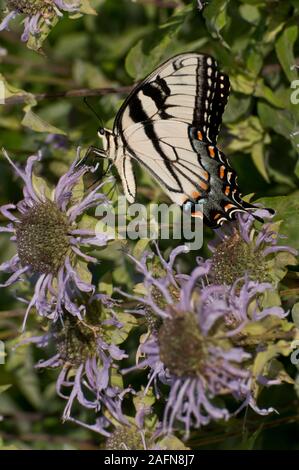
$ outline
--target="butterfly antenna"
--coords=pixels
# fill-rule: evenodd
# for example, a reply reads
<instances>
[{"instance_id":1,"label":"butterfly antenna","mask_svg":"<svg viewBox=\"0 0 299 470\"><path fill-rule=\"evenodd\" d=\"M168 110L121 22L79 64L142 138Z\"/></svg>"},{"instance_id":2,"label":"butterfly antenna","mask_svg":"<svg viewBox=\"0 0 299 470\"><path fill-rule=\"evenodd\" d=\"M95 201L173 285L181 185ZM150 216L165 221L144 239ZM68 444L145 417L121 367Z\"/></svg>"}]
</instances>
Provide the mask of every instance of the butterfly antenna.
<instances>
[{"instance_id":1,"label":"butterfly antenna","mask_svg":"<svg viewBox=\"0 0 299 470\"><path fill-rule=\"evenodd\" d=\"M93 108L89 102L88 103L87 97L83 97L85 98L83 100L85 104L98 119L100 122L103 129L104 127L104 123L101 117L96 110L96 109Z\"/></svg>"}]
</instances>

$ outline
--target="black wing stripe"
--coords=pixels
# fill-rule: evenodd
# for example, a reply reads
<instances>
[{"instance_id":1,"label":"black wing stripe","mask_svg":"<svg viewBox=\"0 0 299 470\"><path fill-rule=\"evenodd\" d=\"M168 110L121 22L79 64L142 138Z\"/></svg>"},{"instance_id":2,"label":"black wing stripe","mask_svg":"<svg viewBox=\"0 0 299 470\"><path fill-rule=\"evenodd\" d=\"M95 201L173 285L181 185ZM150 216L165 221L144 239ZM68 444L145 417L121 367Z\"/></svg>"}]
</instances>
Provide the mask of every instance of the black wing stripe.
<instances>
[{"instance_id":1,"label":"black wing stripe","mask_svg":"<svg viewBox=\"0 0 299 470\"><path fill-rule=\"evenodd\" d=\"M155 83L149 83L144 86L142 90L142 93L146 96L150 97L153 101L157 109L157 112L153 115L159 114L159 115L162 119L166 119L169 117L167 112L165 110L165 106L164 106L166 98L169 96L170 91L166 84L166 86L162 86L154 82ZM162 82L166 83L164 80L160 79L160 83ZM168 95L166 92L167 89ZM147 116L148 120L149 116Z\"/></svg>"},{"instance_id":2,"label":"black wing stripe","mask_svg":"<svg viewBox=\"0 0 299 470\"><path fill-rule=\"evenodd\" d=\"M229 78L223 74L219 73L216 61L211 57L198 54L186 54L186 56L182 55L167 62L135 89L118 114L115 123L115 131L122 135L126 128L135 123L158 119L172 119L185 122L204 131L208 141L216 143L223 112L229 95ZM167 98L180 95L193 96L195 101L187 100L185 109L180 105L182 112L179 108L172 114L170 109L175 106L172 100L169 104ZM144 96L149 97L153 104L144 100ZM125 114L128 107L130 112ZM188 107L190 111L186 112Z\"/></svg>"},{"instance_id":3,"label":"black wing stripe","mask_svg":"<svg viewBox=\"0 0 299 470\"><path fill-rule=\"evenodd\" d=\"M198 190L202 191L202 189L197 181L198 180L202 181L204 183L208 183L208 181L200 176L199 174L191 170L180 161L179 165L175 165L175 167L179 173L195 186ZM195 180L190 177L188 177L184 171L184 169L188 171L190 173L194 175L195 179ZM182 168L182 169L180 168L181 166Z\"/></svg>"},{"instance_id":4,"label":"black wing stripe","mask_svg":"<svg viewBox=\"0 0 299 470\"><path fill-rule=\"evenodd\" d=\"M144 110L140 99L138 95L134 96L129 104L129 114L134 123L144 121L148 119L148 116Z\"/></svg>"},{"instance_id":5,"label":"black wing stripe","mask_svg":"<svg viewBox=\"0 0 299 470\"><path fill-rule=\"evenodd\" d=\"M161 149L160 141L155 131L152 123L147 124L144 128L146 134L151 140L154 147L164 161L164 165L166 166L168 170L176 181L179 188L182 190L182 186L180 181L173 169L171 162L164 153L162 147Z\"/></svg>"}]
</instances>

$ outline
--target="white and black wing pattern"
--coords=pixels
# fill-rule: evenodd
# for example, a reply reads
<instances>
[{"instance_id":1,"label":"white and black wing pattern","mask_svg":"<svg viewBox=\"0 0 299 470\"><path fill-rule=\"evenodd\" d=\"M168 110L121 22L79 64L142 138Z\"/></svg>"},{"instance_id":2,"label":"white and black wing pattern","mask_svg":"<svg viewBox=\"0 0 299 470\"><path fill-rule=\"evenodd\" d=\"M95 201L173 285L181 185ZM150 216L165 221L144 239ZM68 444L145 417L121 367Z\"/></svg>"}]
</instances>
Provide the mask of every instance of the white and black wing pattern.
<instances>
[{"instance_id":1,"label":"white and black wing pattern","mask_svg":"<svg viewBox=\"0 0 299 470\"><path fill-rule=\"evenodd\" d=\"M216 143L217 138L222 119L222 115L228 99L230 86L228 77L218 70L216 61L212 57L194 53L187 53L176 56L164 63L136 87L128 97L119 111L115 120L113 132L121 136L130 126L147 121L166 120L180 121L198 128L202 130L209 142ZM147 128L148 137L152 138L150 127Z\"/></svg>"},{"instance_id":2,"label":"white and black wing pattern","mask_svg":"<svg viewBox=\"0 0 299 470\"><path fill-rule=\"evenodd\" d=\"M208 56L192 53L187 53L174 57L162 65L135 88L123 104L115 120L113 132L123 149L122 161L117 164L127 197L132 203L135 193L135 182L130 160L134 159L150 172L174 202L182 206L187 203L195 205L198 201L203 202L204 220L210 227L216 227L233 218L236 212L243 212L252 207L241 200L236 181L236 174L230 167L223 153L217 148L216 144L223 113L228 99L230 86L228 77L219 71L215 60Z\"/></svg>"},{"instance_id":3,"label":"white and black wing pattern","mask_svg":"<svg viewBox=\"0 0 299 470\"><path fill-rule=\"evenodd\" d=\"M146 170L152 174L175 203L182 205L188 200L195 200L209 188L209 175L200 162L198 153L194 151L192 141L189 137L189 131L192 127L188 124L184 122L167 120L158 120L151 122L148 121L141 124L135 124L124 131L124 136L130 155L134 152L133 156ZM206 144L202 143L202 157L206 152ZM151 139L147 136L151 132Z\"/></svg>"}]
</instances>

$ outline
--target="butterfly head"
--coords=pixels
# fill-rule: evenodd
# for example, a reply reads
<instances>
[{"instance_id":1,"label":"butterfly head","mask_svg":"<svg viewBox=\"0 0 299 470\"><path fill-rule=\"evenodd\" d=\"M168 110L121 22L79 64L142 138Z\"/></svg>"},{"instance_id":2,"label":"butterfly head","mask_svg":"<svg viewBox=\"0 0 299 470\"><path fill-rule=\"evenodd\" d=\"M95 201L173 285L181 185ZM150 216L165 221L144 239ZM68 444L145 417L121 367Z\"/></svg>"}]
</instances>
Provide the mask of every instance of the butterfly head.
<instances>
[{"instance_id":1,"label":"butterfly head","mask_svg":"<svg viewBox=\"0 0 299 470\"><path fill-rule=\"evenodd\" d=\"M103 127L99 127L97 132L98 136L102 139L105 135L105 128Z\"/></svg>"}]
</instances>

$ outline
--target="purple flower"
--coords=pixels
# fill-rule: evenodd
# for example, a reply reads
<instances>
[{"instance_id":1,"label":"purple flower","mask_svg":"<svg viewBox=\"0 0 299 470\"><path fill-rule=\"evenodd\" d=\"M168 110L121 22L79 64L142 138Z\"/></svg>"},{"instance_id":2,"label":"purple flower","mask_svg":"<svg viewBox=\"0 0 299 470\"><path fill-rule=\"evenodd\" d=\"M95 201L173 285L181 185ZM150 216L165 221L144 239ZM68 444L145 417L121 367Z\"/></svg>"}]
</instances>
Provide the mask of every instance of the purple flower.
<instances>
[{"instance_id":1,"label":"purple flower","mask_svg":"<svg viewBox=\"0 0 299 470\"><path fill-rule=\"evenodd\" d=\"M258 296L272 285L268 283L258 284L246 278L240 291L236 284L231 289L227 286L207 285L205 281L210 269L210 260L196 268L189 276L176 274L173 268L174 258L185 249L180 247L171 253L168 264L158 251L163 270L149 270L147 266L148 256L144 255L141 261L134 260L138 270L144 275L145 294L141 296L131 295L121 292L125 296L136 300L141 307L134 311L146 317L150 314L157 320L153 328L153 321L149 322L150 328L146 339L140 344L138 356L143 358L135 367L126 370L149 368L149 379L145 394L152 384L155 386L156 394L159 399L159 382L169 385L169 393L165 407L163 421L163 433L171 433L178 422L183 423L187 436L191 428L197 428L208 423L212 420L229 419L232 414L226 407L224 403L220 404L215 399L229 394L242 403L237 411L248 405L261 414L270 413L273 409L258 409L252 394L252 378L250 367L252 356L242 347L238 347L238 336L244 327L249 323L257 321L267 315L275 315L282 319L285 315L281 307L261 310L258 305ZM256 305L249 312L249 306Z\"/></svg>"},{"instance_id":2,"label":"purple flower","mask_svg":"<svg viewBox=\"0 0 299 470\"><path fill-rule=\"evenodd\" d=\"M209 276L213 283L231 285L239 279L247 275L253 280L261 282L270 281L275 284L281 274L282 265L281 261L277 274L273 260L277 254L284 252L287 254L297 256L297 250L285 245L279 245L278 241L284 237L278 234L277 230L277 226L270 222L263 224L259 232L254 226L255 220L251 214L243 213L237 215L237 220L233 223L227 224L222 228L215 230L216 238L208 245L212 252L211 265ZM265 209L258 209L255 213L256 216L265 219L270 219L274 216ZM285 265L291 264L290 256L286 260Z\"/></svg>"},{"instance_id":3,"label":"purple flower","mask_svg":"<svg viewBox=\"0 0 299 470\"><path fill-rule=\"evenodd\" d=\"M1 227L0 232L9 232L12 241L16 243L16 253L10 260L0 264L0 271L10 273L9 278L0 287L8 287L20 280L26 273L35 283L34 294L28 306L24 321L24 326L31 308L35 307L40 315L56 320L62 315L65 308L73 315L81 319L84 317L84 306L78 305L71 300L75 290L84 293L94 293L95 287L91 281L87 266L87 262L96 262L97 260L85 253L85 249L104 246L107 242L108 237L90 228L85 228L78 225L82 215L86 210L106 201L105 196L98 192L100 185L88 194L78 199L79 190L78 186L87 168L83 167L76 168L76 160L67 172L59 180L52 194L44 181L35 177L33 173L33 168L36 162L40 161L41 155L29 157L24 171L20 169L13 163L5 152L6 157L17 173L23 180L25 185L23 190L24 198L18 204L8 204L0 207L0 212L11 221L6 227Z\"/></svg>"},{"instance_id":4,"label":"purple flower","mask_svg":"<svg viewBox=\"0 0 299 470\"><path fill-rule=\"evenodd\" d=\"M57 149L64 150L69 148L70 143L67 137L68 136L57 134L49 134L46 138L45 140L46 144L52 145L51 146L55 149Z\"/></svg>"},{"instance_id":5,"label":"purple flower","mask_svg":"<svg viewBox=\"0 0 299 470\"><path fill-rule=\"evenodd\" d=\"M104 295L97 294L89 296L78 298L78 303L85 303L86 311L84 321L75 317L65 309L63 318L52 323L48 334L23 340L21 344L28 343L33 343L40 348L54 348L54 354L49 359L40 361L35 367L40 368L61 368L56 384L57 394L67 401L63 414L63 421L69 420L107 436L111 434L106 430L114 420L127 425L127 421L122 412L122 399L129 389L122 389L112 383L112 377L116 375L118 367L117 363L127 356L124 351L113 343L110 336L114 329L119 331L123 326L116 318L110 306L110 302ZM87 409L95 412L96 416L95 424L90 425L80 421L72 416L72 410L75 402Z\"/></svg>"},{"instance_id":6,"label":"purple flower","mask_svg":"<svg viewBox=\"0 0 299 470\"><path fill-rule=\"evenodd\" d=\"M25 15L24 24L24 29L21 40L25 42L29 40L30 35L37 36L40 32L40 24L43 20L46 24L50 25L54 17L61 16L63 15L62 11L72 12L79 11L81 2L79 0L75 0L71 2L67 2L63 0L7 0L7 9L8 13L0 24L0 31L9 28L9 24L18 14Z\"/></svg>"}]
</instances>

